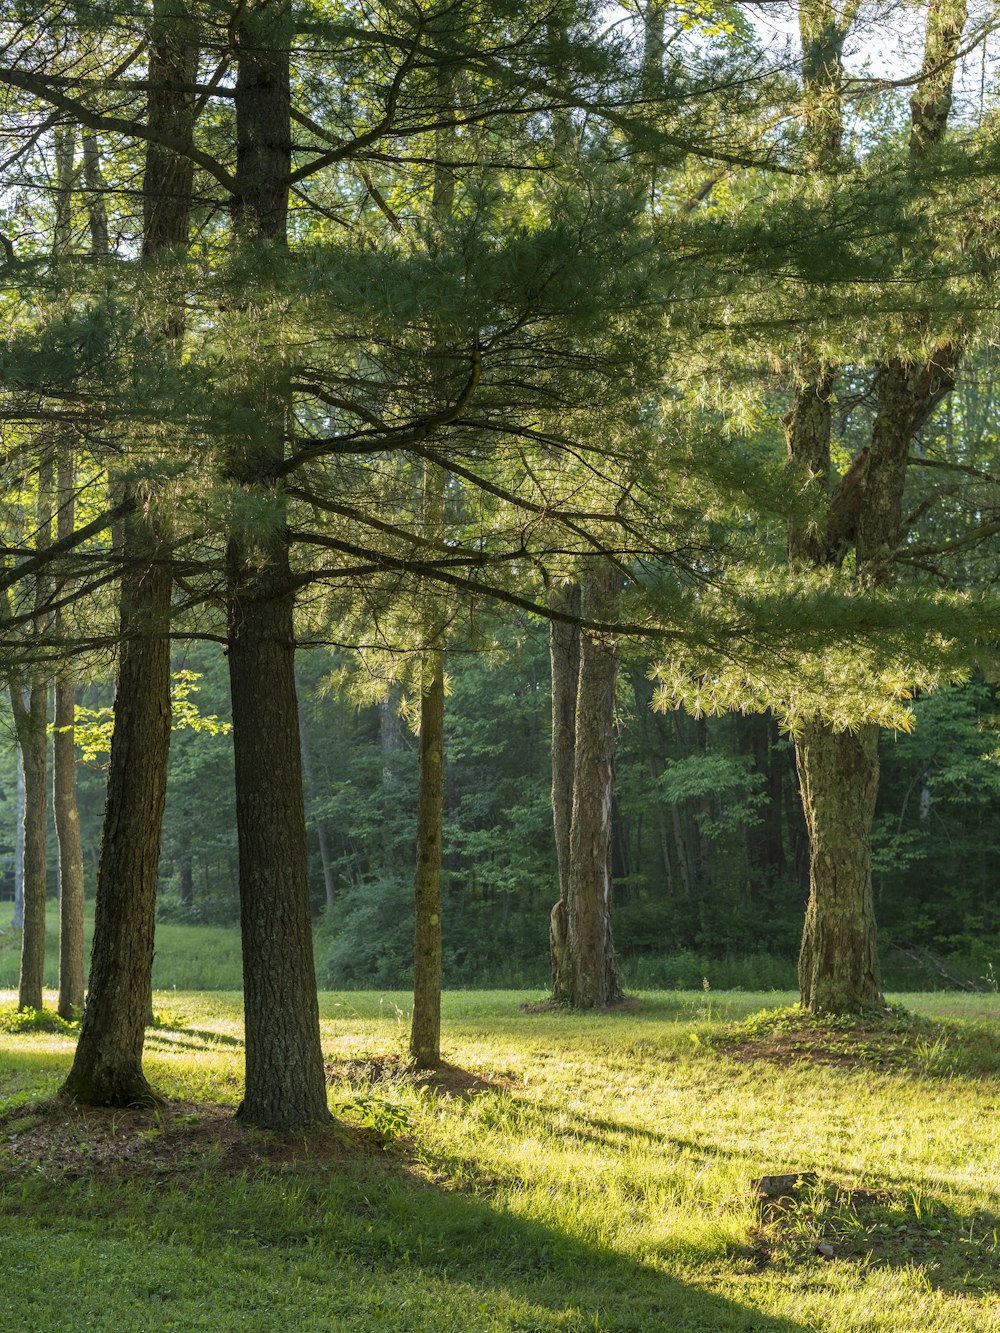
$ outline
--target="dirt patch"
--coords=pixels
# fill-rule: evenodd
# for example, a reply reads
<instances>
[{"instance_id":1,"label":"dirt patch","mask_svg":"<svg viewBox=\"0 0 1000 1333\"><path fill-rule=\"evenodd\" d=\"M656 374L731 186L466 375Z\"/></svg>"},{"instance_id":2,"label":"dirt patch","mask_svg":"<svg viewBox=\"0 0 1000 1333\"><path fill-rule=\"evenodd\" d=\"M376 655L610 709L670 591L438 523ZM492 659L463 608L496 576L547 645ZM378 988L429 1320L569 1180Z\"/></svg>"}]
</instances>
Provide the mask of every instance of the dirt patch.
<instances>
[{"instance_id":1,"label":"dirt patch","mask_svg":"<svg viewBox=\"0 0 1000 1333\"><path fill-rule=\"evenodd\" d=\"M810 1018L793 1009L758 1015L725 1030L710 1043L735 1060L789 1066L802 1063L843 1068L894 1071L926 1075L946 1074L950 1072L990 1073L995 1062L995 1033L983 1033L969 1025L958 1026L901 1014L857 1019Z\"/></svg>"},{"instance_id":2,"label":"dirt patch","mask_svg":"<svg viewBox=\"0 0 1000 1333\"><path fill-rule=\"evenodd\" d=\"M417 1069L412 1062L400 1056L388 1055L361 1059L345 1059L328 1062L325 1067L328 1080L343 1080L369 1091L388 1092L403 1085L422 1088L434 1094L466 1100L486 1092L512 1088L518 1080L513 1073L479 1073L446 1063L434 1069Z\"/></svg>"},{"instance_id":3,"label":"dirt patch","mask_svg":"<svg viewBox=\"0 0 1000 1333\"><path fill-rule=\"evenodd\" d=\"M230 1108L182 1102L167 1103L155 1109L84 1108L60 1097L43 1104L19 1108L0 1118L0 1179L36 1172L68 1178L152 1178L206 1170L242 1175L258 1169L284 1169L319 1161L349 1161L381 1154L386 1140L370 1128L335 1124L305 1133L265 1133L236 1121Z\"/></svg>"}]
</instances>

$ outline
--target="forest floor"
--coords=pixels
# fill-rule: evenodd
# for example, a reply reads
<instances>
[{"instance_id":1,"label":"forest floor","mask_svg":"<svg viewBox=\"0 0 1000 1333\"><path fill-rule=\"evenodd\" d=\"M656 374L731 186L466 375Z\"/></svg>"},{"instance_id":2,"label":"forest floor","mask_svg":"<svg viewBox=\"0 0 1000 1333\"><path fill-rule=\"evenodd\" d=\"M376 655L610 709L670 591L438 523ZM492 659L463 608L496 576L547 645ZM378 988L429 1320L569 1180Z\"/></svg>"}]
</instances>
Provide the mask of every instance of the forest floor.
<instances>
[{"instance_id":1,"label":"forest floor","mask_svg":"<svg viewBox=\"0 0 1000 1333\"><path fill-rule=\"evenodd\" d=\"M238 994L159 993L146 1070L168 1102L157 1111L81 1111L55 1096L73 1051L73 1031L14 1027L11 992L0 994L0 1328L33 1330L385 1330L396 1333L496 1330L603 1330L876 1333L1000 1333L1000 996L904 995L888 1023L807 1023L776 995L647 992L613 1013L583 1016L531 1007L538 993L468 992L445 995L444 1070L416 1072L405 1059L408 996L323 993L321 1007L333 1126L309 1135L264 1135L231 1119L241 1088L242 1035Z\"/></svg>"}]
</instances>

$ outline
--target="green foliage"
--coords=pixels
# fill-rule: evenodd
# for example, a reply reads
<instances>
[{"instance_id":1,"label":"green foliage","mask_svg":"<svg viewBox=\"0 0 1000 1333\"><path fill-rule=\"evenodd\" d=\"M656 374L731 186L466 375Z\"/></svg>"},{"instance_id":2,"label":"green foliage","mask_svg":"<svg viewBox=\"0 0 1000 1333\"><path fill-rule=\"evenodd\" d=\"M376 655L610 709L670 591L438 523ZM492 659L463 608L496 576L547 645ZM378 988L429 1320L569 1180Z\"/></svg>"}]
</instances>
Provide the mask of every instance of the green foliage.
<instances>
[{"instance_id":1,"label":"green foliage","mask_svg":"<svg viewBox=\"0 0 1000 1333\"><path fill-rule=\"evenodd\" d=\"M27 1033L46 1033L72 1036L78 1032L78 1024L67 1021L53 1011L28 1008L4 1007L0 1009L0 1033L14 1034Z\"/></svg>"},{"instance_id":2,"label":"green foliage","mask_svg":"<svg viewBox=\"0 0 1000 1333\"><path fill-rule=\"evenodd\" d=\"M229 734L232 725L214 715L201 713L191 694L197 693L202 674L185 669L171 672L171 726L174 731L188 730L212 736ZM77 705L75 715L74 736L85 762L93 762L110 752L115 710L111 707L92 709Z\"/></svg>"}]
</instances>

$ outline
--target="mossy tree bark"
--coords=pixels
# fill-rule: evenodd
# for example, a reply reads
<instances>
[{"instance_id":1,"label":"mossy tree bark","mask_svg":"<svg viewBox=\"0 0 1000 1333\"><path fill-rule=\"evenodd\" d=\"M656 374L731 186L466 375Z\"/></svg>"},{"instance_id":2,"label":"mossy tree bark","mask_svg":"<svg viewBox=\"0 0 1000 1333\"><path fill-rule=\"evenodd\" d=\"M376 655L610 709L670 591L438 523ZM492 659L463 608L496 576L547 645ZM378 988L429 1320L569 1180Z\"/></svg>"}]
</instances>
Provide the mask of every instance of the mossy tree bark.
<instances>
[{"instance_id":1,"label":"mossy tree bark","mask_svg":"<svg viewBox=\"0 0 1000 1333\"><path fill-rule=\"evenodd\" d=\"M893 582L892 560L903 533L902 505L909 451L914 437L952 388L961 350L956 341L945 339L919 359L888 358L877 366L873 382L875 414L870 441L835 487L830 491L830 433L834 372L827 364L805 365L791 410L785 420L790 466L798 472L798 485L813 489L817 501L813 520L789 532L789 559L801 567L841 563L853 545L859 578L868 585ZM855 736L838 733L820 719L812 719L796 742L796 757L810 842L810 892L800 952L799 973L802 1006L813 1012L858 1013L881 1003L875 920L871 884L870 836L878 784L877 729L863 726ZM800 8L808 165L818 170L835 163L840 153L843 28L828 0L810 0ZM911 102L910 156L915 163L944 136L951 104L953 72L966 16L965 0L933 0L929 9L921 80ZM922 342L927 330L913 331Z\"/></svg>"},{"instance_id":2,"label":"mossy tree bark","mask_svg":"<svg viewBox=\"0 0 1000 1333\"><path fill-rule=\"evenodd\" d=\"M796 756L809 837L810 892L799 960L799 982L803 1006L813 1013L857 1012L878 1007L881 1002L876 929L872 889L870 834L878 788L878 728L868 724L855 733L835 732L822 721L809 721L796 739Z\"/></svg>"}]
</instances>

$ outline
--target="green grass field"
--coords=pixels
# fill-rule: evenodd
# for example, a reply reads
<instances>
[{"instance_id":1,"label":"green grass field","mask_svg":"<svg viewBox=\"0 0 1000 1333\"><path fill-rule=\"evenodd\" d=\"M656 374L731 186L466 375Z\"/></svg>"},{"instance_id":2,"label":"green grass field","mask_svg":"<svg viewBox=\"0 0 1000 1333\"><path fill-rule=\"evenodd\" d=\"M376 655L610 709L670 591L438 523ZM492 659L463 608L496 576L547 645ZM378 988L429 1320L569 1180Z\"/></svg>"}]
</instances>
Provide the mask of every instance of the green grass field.
<instances>
[{"instance_id":1,"label":"green grass field","mask_svg":"<svg viewBox=\"0 0 1000 1333\"><path fill-rule=\"evenodd\" d=\"M404 1061L409 997L403 994L323 994L320 1001L335 1129L323 1134L271 1137L242 1129L229 1118L240 1096L242 1048L238 995L167 993L157 995L160 1024L148 1034L148 1072L171 1101L161 1112L90 1112L48 1103L71 1059L72 1034L0 1033L0 1328L37 1330L462 1330L754 1330L758 1333L1000 1330L1000 1152L996 1131L1000 1083L1000 1000L994 996L901 996L914 1014L887 1028L809 1026L785 1014L733 1026L776 997L705 993L644 993L619 1012L585 1017L520 1008L539 995L473 992L446 995L444 1041L449 1067L436 1080L416 1075ZM803 1176L791 1197L763 1204L751 1182L780 1172Z\"/></svg>"}]
</instances>

